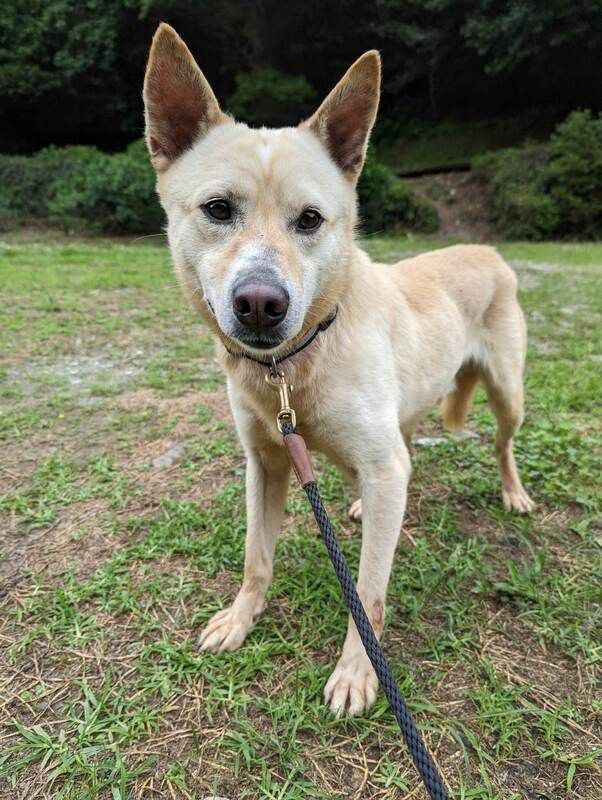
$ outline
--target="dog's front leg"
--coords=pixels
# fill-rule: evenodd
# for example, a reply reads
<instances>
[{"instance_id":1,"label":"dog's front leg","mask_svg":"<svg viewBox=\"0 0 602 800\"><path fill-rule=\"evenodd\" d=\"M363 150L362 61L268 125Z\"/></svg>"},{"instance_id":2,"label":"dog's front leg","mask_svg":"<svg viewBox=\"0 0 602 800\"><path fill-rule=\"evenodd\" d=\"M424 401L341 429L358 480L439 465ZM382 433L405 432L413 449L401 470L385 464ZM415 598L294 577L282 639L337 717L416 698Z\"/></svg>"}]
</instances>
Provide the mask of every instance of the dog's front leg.
<instances>
[{"instance_id":1,"label":"dog's front leg","mask_svg":"<svg viewBox=\"0 0 602 800\"><path fill-rule=\"evenodd\" d=\"M274 446L260 451L253 447L247 447L246 487L247 527L243 583L232 605L220 611L211 619L201 635L201 649L217 652L237 649L243 642L247 634L257 620L265 605L265 597L272 575L275 544L281 527L290 473L289 462L283 447Z\"/></svg>"},{"instance_id":2,"label":"dog's front leg","mask_svg":"<svg viewBox=\"0 0 602 800\"><path fill-rule=\"evenodd\" d=\"M357 588L360 597L377 635L383 633L386 591L404 513L410 469L410 457L400 434L393 451L381 460L373 461L358 468L363 509L362 544ZM324 690L325 699L334 713L339 716L347 711L351 716L361 714L374 703L378 687L376 675L366 654L355 625L350 616L347 634L340 659Z\"/></svg>"}]
</instances>

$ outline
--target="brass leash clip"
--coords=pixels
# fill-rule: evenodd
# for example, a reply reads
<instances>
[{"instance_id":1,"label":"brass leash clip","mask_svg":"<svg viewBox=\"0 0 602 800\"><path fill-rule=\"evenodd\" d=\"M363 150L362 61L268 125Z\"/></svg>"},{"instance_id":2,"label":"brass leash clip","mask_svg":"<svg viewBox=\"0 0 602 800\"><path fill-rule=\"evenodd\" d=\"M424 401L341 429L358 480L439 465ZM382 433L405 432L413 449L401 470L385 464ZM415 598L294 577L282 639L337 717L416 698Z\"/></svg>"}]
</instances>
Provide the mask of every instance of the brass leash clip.
<instances>
[{"instance_id":1,"label":"brass leash clip","mask_svg":"<svg viewBox=\"0 0 602 800\"><path fill-rule=\"evenodd\" d=\"M276 420L278 429L282 434L282 427L283 423L288 422L294 427L296 426L296 417L295 412L290 406L289 391L293 392L293 387L287 384L284 374L278 367L274 357L271 366L265 377L267 383L279 392L280 400L280 408Z\"/></svg>"}]
</instances>

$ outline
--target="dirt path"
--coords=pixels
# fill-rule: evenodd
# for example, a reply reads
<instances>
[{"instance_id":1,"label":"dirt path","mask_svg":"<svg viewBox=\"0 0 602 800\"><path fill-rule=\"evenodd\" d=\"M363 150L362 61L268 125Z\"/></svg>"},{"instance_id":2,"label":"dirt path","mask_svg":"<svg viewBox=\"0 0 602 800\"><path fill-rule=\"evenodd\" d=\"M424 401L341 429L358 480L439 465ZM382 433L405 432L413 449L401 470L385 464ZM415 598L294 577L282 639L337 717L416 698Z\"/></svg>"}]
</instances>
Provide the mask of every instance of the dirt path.
<instances>
[{"instance_id":1,"label":"dirt path","mask_svg":"<svg viewBox=\"0 0 602 800\"><path fill-rule=\"evenodd\" d=\"M491 222L487 199L482 186L471 172L451 172L404 179L415 192L435 205L438 213L440 222L438 234L447 237L477 242L491 241L498 237Z\"/></svg>"}]
</instances>

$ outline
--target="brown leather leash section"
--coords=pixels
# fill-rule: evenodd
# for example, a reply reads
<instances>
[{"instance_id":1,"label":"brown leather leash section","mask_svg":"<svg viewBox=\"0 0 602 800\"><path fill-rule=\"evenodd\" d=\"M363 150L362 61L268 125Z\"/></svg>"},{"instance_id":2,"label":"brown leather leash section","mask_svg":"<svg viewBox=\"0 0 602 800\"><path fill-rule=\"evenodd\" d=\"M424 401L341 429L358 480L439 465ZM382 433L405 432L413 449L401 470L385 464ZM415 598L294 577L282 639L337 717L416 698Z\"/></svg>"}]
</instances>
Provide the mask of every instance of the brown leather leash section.
<instances>
[{"instance_id":1,"label":"brown leather leash section","mask_svg":"<svg viewBox=\"0 0 602 800\"><path fill-rule=\"evenodd\" d=\"M307 484L315 481L309 453L303 437L296 432L284 436L284 444L287 450L289 458L295 473L300 483L303 487Z\"/></svg>"},{"instance_id":2,"label":"brown leather leash section","mask_svg":"<svg viewBox=\"0 0 602 800\"><path fill-rule=\"evenodd\" d=\"M292 389L275 359L265 379L280 394L280 408L276 421L293 468L308 498L342 590L347 605L356 626L367 655L370 660L393 713L401 730L415 766L422 779L431 800L449 800L449 795L435 762L425 743L401 694L386 658L359 596L348 566L339 546L326 510L324 506L315 480L307 447L303 438L295 429L295 413L290 404L289 393Z\"/></svg>"}]
</instances>

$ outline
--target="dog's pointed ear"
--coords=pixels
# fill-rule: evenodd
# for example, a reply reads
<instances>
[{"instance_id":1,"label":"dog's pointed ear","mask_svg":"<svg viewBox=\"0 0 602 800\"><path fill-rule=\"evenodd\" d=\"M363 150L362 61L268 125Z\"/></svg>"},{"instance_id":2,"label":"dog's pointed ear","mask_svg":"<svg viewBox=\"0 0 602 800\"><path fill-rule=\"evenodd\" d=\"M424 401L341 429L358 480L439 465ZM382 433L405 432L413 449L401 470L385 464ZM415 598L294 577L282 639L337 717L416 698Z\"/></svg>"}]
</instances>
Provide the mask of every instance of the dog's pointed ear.
<instances>
[{"instance_id":1,"label":"dog's pointed ear","mask_svg":"<svg viewBox=\"0 0 602 800\"><path fill-rule=\"evenodd\" d=\"M171 26L161 22L153 38L144 81L143 95L145 108L146 140L151 156L151 162L157 171L163 171L201 135L214 125L229 119L221 110L214 93L184 42Z\"/></svg>"},{"instance_id":2,"label":"dog's pointed ear","mask_svg":"<svg viewBox=\"0 0 602 800\"><path fill-rule=\"evenodd\" d=\"M378 108L380 89L381 61L378 51L372 50L362 55L349 69L311 117L303 124L319 137L326 146L335 162L350 180L354 181L358 178L364 162L369 135L375 120Z\"/></svg>"}]
</instances>

